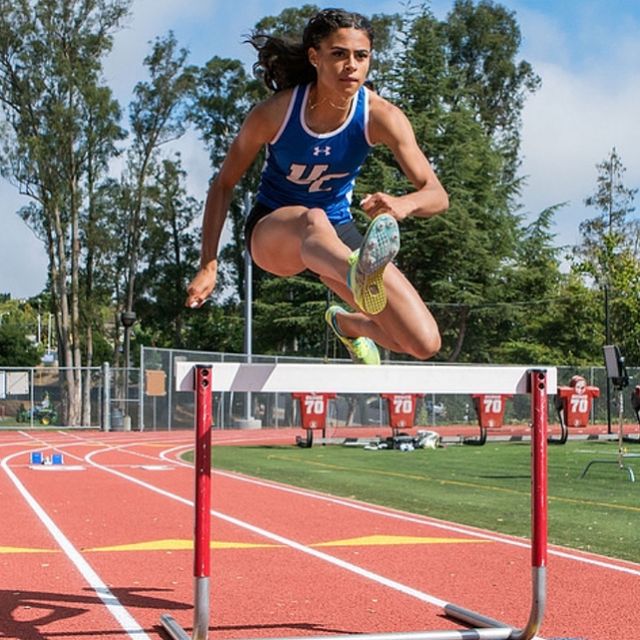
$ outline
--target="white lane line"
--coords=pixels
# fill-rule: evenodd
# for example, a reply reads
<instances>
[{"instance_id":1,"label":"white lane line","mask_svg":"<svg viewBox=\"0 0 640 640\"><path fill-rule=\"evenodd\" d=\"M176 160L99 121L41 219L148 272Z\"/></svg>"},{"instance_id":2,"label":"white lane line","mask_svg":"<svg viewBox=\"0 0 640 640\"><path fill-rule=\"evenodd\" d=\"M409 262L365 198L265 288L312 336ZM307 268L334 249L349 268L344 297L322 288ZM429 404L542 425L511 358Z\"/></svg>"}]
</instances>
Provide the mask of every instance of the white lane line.
<instances>
[{"instance_id":1,"label":"white lane line","mask_svg":"<svg viewBox=\"0 0 640 640\"><path fill-rule=\"evenodd\" d=\"M122 451L130 455L155 462L159 461L159 456L140 452L141 451L132 451L128 448L146 444L146 441L136 442L130 442L118 444L107 444L104 440L83 438L74 434L69 434L78 441L78 444L82 444L94 446L101 446L105 447L104 451ZM184 463L170 459L165 460L176 466L184 466ZM108 465L111 466L129 467L140 466L135 464L123 464L119 465ZM171 448L183 447L186 445L176 445ZM188 447L193 449L193 443Z\"/></svg>"},{"instance_id":2,"label":"white lane line","mask_svg":"<svg viewBox=\"0 0 640 640\"><path fill-rule=\"evenodd\" d=\"M443 609L449 602L437 597L358 566L313 548L308 547L300 543L215 510L211 508L210 515L280 544L286 546L353 573L359 576L426 603ZM86 454L85 459L87 463L161 495L175 500L194 508L194 502L114 469L93 461L93 456L108 452L108 448ZM545 640L542 636L536 635L533 640Z\"/></svg>"},{"instance_id":3,"label":"white lane line","mask_svg":"<svg viewBox=\"0 0 640 640\"><path fill-rule=\"evenodd\" d=\"M106 607L109 612L127 634L131 638L138 640L149 640L149 637L138 623L129 613L89 564L35 499L9 467L9 461L17 456L26 454L28 450L18 452L3 458L0 464L27 503L32 509L61 548Z\"/></svg>"},{"instance_id":4,"label":"white lane line","mask_svg":"<svg viewBox=\"0 0 640 640\"><path fill-rule=\"evenodd\" d=\"M282 484L267 481L229 472L214 469L212 473L231 479L236 480L335 504L349 508L390 518L446 530L457 533L461 533L509 545L530 549L530 543L513 538L505 537L501 535L438 520L433 520L427 517L412 516L403 512L387 510L370 505L335 497L328 494L317 493ZM603 568L636 576L640 576L640 570L627 566L619 565L609 561L603 556L599 559L573 554L569 552L549 547L548 553L569 560L589 564Z\"/></svg>"},{"instance_id":5,"label":"white lane line","mask_svg":"<svg viewBox=\"0 0 640 640\"><path fill-rule=\"evenodd\" d=\"M448 602L372 572L318 550L306 546L300 543L238 519L215 510L211 508L210 513L215 517L257 534L258 535L340 567L363 577L401 592L438 607L444 607ZM111 473L161 495L175 500L191 507L195 506L192 501L150 484L144 481L93 461L92 456L103 451L88 454L85 459L90 464L109 473Z\"/></svg>"},{"instance_id":6,"label":"white lane line","mask_svg":"<svg viewBox=\"0 0 640 640\"><path fill-rule=\"evenodd\" d=\"M429 518L425 516L421 517L398 511L388 510L365 503L343 499L331 495L306 490L279 483L263 480L240 474L213 469L213 473L232 479L335 504L385 517L437 528L457 533L467 534L472 536L526 549L531 549L528 541L505 536L488 531ZM595 557L577 555L567 550L548 547L548 553L561 558L602 568L636 576L640 576L640 570L629 566L616 564L603 556ZM193 467L193 464L185 462L178 457L180 450L194 449L194 444L186 444L176 445L158 454L161 459L179 466Z\"/></svg>"},{"instance_id":7,"label":"white lane line","mask_svg":"<svg viewBox=\"0 0 640 640\"><path fill-rule=\"evenodd\" d=\"M194 449L194 442L188 445L180 445L174 446L159 453L159 457L163 460L169 461L180 466L193 468L193 464L186 462L180 457L182 453Z\"/></svg>"}]
</instances>

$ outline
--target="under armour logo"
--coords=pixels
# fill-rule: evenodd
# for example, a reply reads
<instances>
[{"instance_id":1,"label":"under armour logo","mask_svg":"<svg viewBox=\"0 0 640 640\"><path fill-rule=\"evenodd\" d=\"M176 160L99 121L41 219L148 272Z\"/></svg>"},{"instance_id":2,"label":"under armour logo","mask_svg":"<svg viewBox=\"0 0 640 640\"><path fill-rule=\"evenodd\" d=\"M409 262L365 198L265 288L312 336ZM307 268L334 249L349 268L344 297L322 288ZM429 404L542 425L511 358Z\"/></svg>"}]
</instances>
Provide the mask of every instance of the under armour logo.
<instances>
[{"instance_id":1,"label":"under armour logo","mask_svg":"<svg viewBox=\"0 0 640 640\"><path fill-rule=\"evenodd\" d=\"M317 157L321 154L324 154L325 156L329 156L331 152L331 146L327 145L323 147L318 146L314 147L313 151L313 155Z\"/></svg>"}]
</instances>

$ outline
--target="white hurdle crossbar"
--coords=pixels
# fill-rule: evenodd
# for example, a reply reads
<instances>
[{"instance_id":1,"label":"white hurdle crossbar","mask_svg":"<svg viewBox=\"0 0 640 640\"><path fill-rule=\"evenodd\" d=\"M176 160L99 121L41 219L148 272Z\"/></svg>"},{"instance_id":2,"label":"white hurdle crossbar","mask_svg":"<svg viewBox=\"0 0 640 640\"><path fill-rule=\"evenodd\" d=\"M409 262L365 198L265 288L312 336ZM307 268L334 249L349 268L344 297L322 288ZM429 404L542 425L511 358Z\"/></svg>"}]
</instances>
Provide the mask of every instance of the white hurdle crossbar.
<instances>
[{"instance_id":1,"label":"white hurdle crossbar","mask_svg":"<svg viewBox=\"0 0 640 640\"><path fill-rule=\"evenodd\" d=\"M511 366L464 366L427 364L423 365L383 365L374 367L369 365L290 364L270 363L249 364L245 363L194 363L177 361L175 373L175 387L177 391L194 391L194 373L197 365L213 367L212 391L256 392L375 393L506 394L528 394L528 373L533 367ZM557 384L555 368L546 368L549 389L555 389Z\"/></svg>"},{"instance_id":2,"label":"white hurdle crossbar","mask_svg":"<svg viewBox=\"0 0 640 640\"><path fill-rule=\"evenodd\" d=\"M471 627L466 629L328 636L275 639L280 640L419 640L531 640L540 628L546 603L547 527L547 425L548 395L555 392L558 372L552 367L420 365L388 365L272 364L192 362L178 361L175 365L175 390L194 392L196 403L196 521L194 545L195 585L194 629L191 640L203 640L208 637L209 617L209 588L210 450L212 415L212 392L406 393L471 394L529 394L531 398L532 432L531 535L532 596L529 617L524 627L517 628L452 603L444 605L445 614ZM171 615L165 613L161 618L162 624L173 640L190 640L188 636Z\"/></svg>"}]
</instances>

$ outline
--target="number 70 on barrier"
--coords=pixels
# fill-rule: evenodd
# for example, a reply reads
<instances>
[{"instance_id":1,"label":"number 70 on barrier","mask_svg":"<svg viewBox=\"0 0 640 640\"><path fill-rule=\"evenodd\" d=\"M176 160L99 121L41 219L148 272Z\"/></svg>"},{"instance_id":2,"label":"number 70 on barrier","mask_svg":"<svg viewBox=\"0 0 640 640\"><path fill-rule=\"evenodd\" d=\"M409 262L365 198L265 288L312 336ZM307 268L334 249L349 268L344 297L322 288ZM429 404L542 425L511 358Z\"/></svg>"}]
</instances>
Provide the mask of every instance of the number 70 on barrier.
<instances>
[{"instance_id":1,"label":"number 70 on barrier","mask_svg":"<svg viewBox=\"0 0 640 640\"><path fill-rule=\"evenodd\" d=\"M303 399L304 405L304 410L307 415L321 415L325 413L326 409L326 400L324 395L308 395Z\"/></svg>"}]
</instances>

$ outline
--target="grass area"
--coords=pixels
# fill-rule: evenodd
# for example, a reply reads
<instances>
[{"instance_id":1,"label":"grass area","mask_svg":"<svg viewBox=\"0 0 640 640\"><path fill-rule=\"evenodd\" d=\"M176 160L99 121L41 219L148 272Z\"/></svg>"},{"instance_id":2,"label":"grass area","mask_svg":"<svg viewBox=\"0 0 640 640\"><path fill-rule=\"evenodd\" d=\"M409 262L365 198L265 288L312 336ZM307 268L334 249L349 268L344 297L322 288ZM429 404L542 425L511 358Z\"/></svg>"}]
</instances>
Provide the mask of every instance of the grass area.
<instances>
[{"instance_id":1,"label":"grass area","mask_svg":"<svg viewBox=\"0 0 640 640\"><path fill-rule=\"evenodd\" d=\"M220 446L213 449L213 463L215 467L338 495L500 532L530 537L530 447L528 443L488 443L483 447L449 446L435 450L405 452L386 450L374 451L338 446L316 446L306 449L289 446ZM640 556L640 458L627 458L624 462L633 469L638 481L631 483L628 473L616 464L617 443L574 441L561 446L550 446L548 456L549 540L553 543L637 562ZM594 464L582 480L580 475L590 460L611 460L608 464ZM640 444L627 445L628 453L640 454Z\"/></svg>"}]
</instances>

